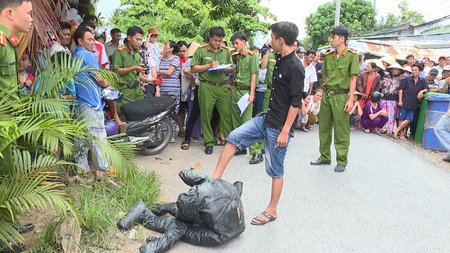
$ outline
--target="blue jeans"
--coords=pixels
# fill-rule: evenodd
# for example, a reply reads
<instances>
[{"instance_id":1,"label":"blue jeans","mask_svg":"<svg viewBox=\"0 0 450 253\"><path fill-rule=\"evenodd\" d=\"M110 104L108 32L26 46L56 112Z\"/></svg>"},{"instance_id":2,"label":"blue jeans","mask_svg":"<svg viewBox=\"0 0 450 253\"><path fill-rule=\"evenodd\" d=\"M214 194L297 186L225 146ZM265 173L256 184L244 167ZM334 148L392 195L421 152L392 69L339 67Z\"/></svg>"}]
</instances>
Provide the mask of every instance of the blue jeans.
<instances>
[{"instance_id":1,"label":"blue jeans","mask_svg":"<svg viewBox=\"0 0 450 253\"><path fill-rule=\"evenodd\" d=\"M266 127L264 123L265 119L265 114L261 114L256 116L231 132L227 139L228 142L241 149L244 149L254 144L260 140L265 140L265 158L266 171L269 176L273 178L281 178L284 174L284 162L287 150L287 147L277 147L276 142L279 134L282 130ZM290 132L288 142L292 136Z\"/></svg>"},{"instance_id":2,"label":"blue jeans","mask_svg":"<svg viewBox=\"0 0 450 253\"><path fill-rule=\"evenodd\" d=\"M88 153L89 149L92 149L92 156L93 160L97 162L99 170L104 171L108 171L108 163L103 156L97 141L96 139L91 139L86 140L80 139L75 140L74 147L75 154L74 155L75 161L82 167L85 172L89 171L90 167L88 161ZM106 133L104 121L104 114L103 110L98 111L94 110L90 105L84 104L85 105L75 106L75 116L77 116L91 125L88 129L89 134L100 139L106 139Z\"/></svg>"},{"instance_id":3,"label":"blue jeans","mask_svg":"<svg viewBox=\"0 0 450 253\"><path fill-rule=\"evenodd\" d=\"M263 110L263 104L265 91L256 91L256 93L254 103L254 112L256 112L255 114L261 113Z\"/></svg>"},{"instance_id":4,"label":"blue jeans","mask_svg":"<svg viewBox=\"0 0 450 253\"><path fill-rule=\"evenodd\" d=\"M445 114L441 117L441 118L437 123L434 128L435 133L441 144L449 153L450 149L450 117Z\"/></svg>"}]
</instances>

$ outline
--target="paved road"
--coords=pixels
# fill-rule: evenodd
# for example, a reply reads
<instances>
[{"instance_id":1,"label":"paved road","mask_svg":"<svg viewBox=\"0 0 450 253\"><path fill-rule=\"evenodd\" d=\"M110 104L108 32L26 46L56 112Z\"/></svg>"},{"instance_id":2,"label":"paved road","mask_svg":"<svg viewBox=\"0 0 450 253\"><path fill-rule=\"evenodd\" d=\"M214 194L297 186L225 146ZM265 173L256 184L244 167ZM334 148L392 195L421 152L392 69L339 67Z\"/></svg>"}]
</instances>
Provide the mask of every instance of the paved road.
<instances>
[{"instance_id":1,"label":"paved road","mask_svg":"<svg viewBox=\"0 0 450 253\"><path fill-rule=\"evenodd\" d=\"M359 132L352 133L349 163L346 172L339 174L333 172L334 165L315 167L308 163L318 157L318 134L316 130L309 133L297 132L289 147L286 163L285 185L279 207L278 219L274 222L261 227L249 225L251 218L264 209L269 201L270 193L270 178L266 175L263 164L255 165L248 165L249 156L241 156L233 158L223 178L230 181L242 180L244 184L243 200L247 225L246 231L234 240L223 246L211 248L193 246L179 241L170 252L237 252L361 252L450 252L450 167L446 164L441 163L437 165L420 150L385 137ZM178 194L188 189L177 176L179 169L188 169L192 163L199 162L203 165L201 170L211 176L221 148L216 146L213 156L204 156L201 144L192 144L190 151L181 151L178 140L157 157L138 157L138 162L142 168L154 170L161 175L164 198L168 201L175 200Z\"/></svg>"}]
</instances>

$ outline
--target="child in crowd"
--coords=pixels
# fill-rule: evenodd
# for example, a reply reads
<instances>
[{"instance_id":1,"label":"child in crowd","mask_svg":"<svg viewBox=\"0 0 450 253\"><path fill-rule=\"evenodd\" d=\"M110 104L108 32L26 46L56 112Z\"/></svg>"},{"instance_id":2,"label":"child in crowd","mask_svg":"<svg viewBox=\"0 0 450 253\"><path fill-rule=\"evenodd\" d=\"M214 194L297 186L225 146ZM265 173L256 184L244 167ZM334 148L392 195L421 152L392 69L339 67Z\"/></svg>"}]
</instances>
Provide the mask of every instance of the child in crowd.
<instances>
[{"instance_id":1,"label":"child in crowd","mask_svg":"<svg viewBox=\"0 0 450 253\"><path fill-rule=\"evenodd\" d=\"M383 95L383 94L377 91L375 91L370 94L370 99L365 105L361 119L361 125L366 133L375 132L379 134L384 132L382 129L387 122L388 120L387 114L388 115L387 111L382 110L380 103L378 103Z\"/></svg>"},{"instance_id":2,"label":"child in crowd","mask_svg":"<svg viewBox=\"0 0 450 253\"><path fill-rule=\"evenodd\" d=\"M31 95L32 89L35 79L33 75L31 73L27 72L28 67L31 65L30 57L31 56L26 53L25 52L19 63L19 75L18 73L19 87L24 95Z\"/></svg>"},{"instance_id":3,"label":"child in crowd","mask_svg":"<svg viewBox=\"0 0 450 253\"><path fill-rule=\"evenodd\" d=\"M350 116L349 121L350 119L350 130L354 130L359 127L359 122L361 117L363 113L362 108L359 101L363 96L363 94L357 91L355 91L353 99L353 106L351 111L349 112Z\"/></svg>"}]
</instances>

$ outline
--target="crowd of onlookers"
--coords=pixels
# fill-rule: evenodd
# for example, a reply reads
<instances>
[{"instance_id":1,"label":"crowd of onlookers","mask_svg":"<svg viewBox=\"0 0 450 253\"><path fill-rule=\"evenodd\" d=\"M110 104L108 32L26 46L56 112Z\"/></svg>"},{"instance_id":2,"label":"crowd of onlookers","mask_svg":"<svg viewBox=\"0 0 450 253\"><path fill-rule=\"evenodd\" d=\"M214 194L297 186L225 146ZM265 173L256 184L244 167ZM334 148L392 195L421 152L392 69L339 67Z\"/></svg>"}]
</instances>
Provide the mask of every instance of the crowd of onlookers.
<instances>
[{"instance_id":1,"label":"crowd of onlookers","mask_svg":"<svg viewBox=\"0 0 450 253\"><path fill-rule=\"evenodd\" d=\"M54 39L48 47L50 53L53 57L65 54L83 58L86 65L100 69L108 69L118 74L121 83L127 83L133 80L140 80L141 85L135 89L123 89L124 94L131 99L136 100L151 96L174 96L180 100L176 110L178 117L173 123L179 137L186 137L181 146L182 150L187 150L191 141L197 142L202 134L199 117L202 108L197 104L198 87L200 83L198 74L191 71L192 56L201 45L195 42L189 44L184 41L167 41L162 44L158 42L158 29L152 26L145 33L140 27L134 26L127 30L126 39L122 40L122 31L116 28L110 30L110 40L107 41L106 30L97 27L97 17L88 15L75 31L70 24L63 22L59 23L58 39ZM387 134L402 140L409 136L414 137L417 126L418 112L420 104L426 92L450 93L450 57L440 56L437 63L427 57L416 59L414 55L408 55L404 61L387 56L380 59L364 60L364 55L360 55L360 75L358 75L353 109L349 112L351 130L360 129L368 133ZM297 40L294 44L294 49L304 66L305 72L302 106L294 127L304 132L310 132L318 121L321 99L324 92L321 85L321 76L322 60L327 51L305 50ZM99 85L94 89L82 88L75 83L68 83L61 94L64 98L75 100L77 105L86 104L95 112L77 111L75 112L100 121L104 119L96 114L103 114L104 102L109 109L108 117L118 125L121 131L126 131L127 125L120 113L121 102L101 101L101 97L95 97L91 94L99 91L110 84L96 76L94 81ZM268 56L271 52L270 40L260 48L253 46L249 50L258 55L260 61L254 99L253 116L262 111L266 92L268 88L267 76L271 71ZM19 65L19 83L24 95L39 91L40 80L27 71L31 63L29 54L24 54ZM225 138L219 113L215 107L210 120L217 145L224 145ZM227 84L231 94L236 73L228 73ZM233 50L227 47L228 42L224 39L221 47ZM192 112L195 119L186 127ZM231 51L233 60L238 52ZM106 162L102 161L104 170L107 166ZM90 34L86 39L86 32ZM212 149L205 153L212 153Z\"/></svg>"}]
</instances>

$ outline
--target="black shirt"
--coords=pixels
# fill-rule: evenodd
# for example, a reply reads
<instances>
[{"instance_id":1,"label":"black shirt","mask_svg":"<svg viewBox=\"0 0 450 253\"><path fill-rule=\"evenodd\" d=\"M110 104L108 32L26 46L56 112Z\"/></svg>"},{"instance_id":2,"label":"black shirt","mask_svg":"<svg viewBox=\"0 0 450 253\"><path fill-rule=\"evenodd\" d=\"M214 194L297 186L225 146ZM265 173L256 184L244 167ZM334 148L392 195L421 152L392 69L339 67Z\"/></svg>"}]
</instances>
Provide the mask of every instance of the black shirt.
<instances>
[{"instance_id":1,"label":"black shirt","mask_svg":"<svg viewBox=\"0 0 450 253\"><path fill-rule=\"evenodd\" d=\"M304 84L305 73L303 65L300 60L294 52L293 52L283 57L276 55L276 63L274 67L272 81L272 88L268 111L265 120L265 126L271 128L282 129L285 123L290 106L296 107L300 107L301 103L302 92Z\"/></svg>"},{"instance_id":2,"label":"black shirt","mask_svg":"<svg viewBox=\"0 0 450 253\"><path fill-rule=\"evenodd\" d=\"M403 108L410 110L414 110L420 107L420 101L417 97L418 93L422 90L424 89L428 89L428 86L425 80L425 79L419 77L419 78L416 84L412 76L408 76L403 79L400 85L400 90L403 90L403 95L402 100L403 104Z\"/></svg>"}]
</instances>

